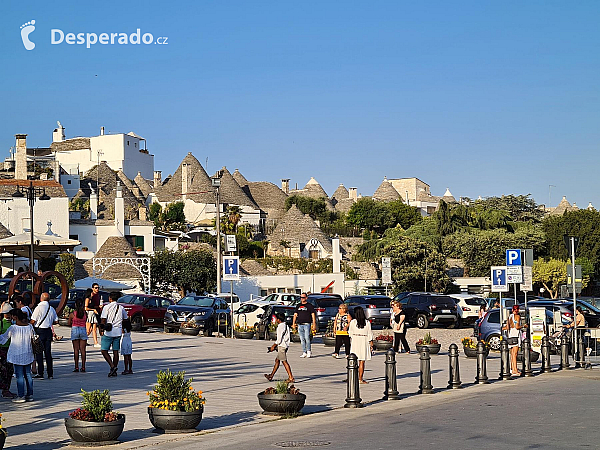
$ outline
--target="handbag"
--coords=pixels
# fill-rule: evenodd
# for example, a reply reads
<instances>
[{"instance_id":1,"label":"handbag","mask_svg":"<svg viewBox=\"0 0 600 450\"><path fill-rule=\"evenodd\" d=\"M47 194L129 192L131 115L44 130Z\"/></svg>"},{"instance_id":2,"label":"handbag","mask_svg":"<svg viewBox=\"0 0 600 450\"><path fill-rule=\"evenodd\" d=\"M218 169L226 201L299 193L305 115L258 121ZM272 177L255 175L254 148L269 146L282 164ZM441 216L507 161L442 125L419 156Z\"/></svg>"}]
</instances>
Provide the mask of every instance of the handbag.
<instances>
[{"instance_id":1,"label":"handbag","mask_svg":"<svg viewBox=\"0 0 600 450\"><path fill-rule=\"evenodd\" d=\"M107 319L107 323L102 327L103 329L103 331L108 332L112 331L113 327L112 321L108 321ZM113 317L113 322L116 318L117 314L119 311L120 305L117 305Z\"/></svg>"},{"instance_id":2,"label":"handbag","mask_svg":"<svg viewBox=\"0 0 600 450\"><path fill-rule=\"evenodd\" d=\"M32 335L31 340L32 348L34 355L38 355L43 353L44 348L40 338L38 334L37 334L34 329Z\"/></svg>"},{"instance_id":3,"label":"handbag","mask_svg":"<svg viewBox=\"0 0 600 450\"><path fill-rule=\"evenodd\" d=\"M518 345L519 343L519 338L517 337L508 337L507 340L508 345Z\"/></svg>"}]
</instances>

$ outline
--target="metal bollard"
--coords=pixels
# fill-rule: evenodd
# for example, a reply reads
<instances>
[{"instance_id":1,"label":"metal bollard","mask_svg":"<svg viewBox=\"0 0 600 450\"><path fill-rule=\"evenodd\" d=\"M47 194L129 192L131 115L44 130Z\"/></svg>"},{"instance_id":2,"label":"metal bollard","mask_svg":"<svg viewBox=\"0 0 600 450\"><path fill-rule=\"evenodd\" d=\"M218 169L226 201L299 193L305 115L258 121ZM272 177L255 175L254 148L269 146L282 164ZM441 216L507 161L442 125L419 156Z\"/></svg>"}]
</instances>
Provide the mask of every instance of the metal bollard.
<instances>
[{"instance_id":1,"label":"metal bollard","mask_svg":"<svg viewBox=\"0 0 600 450\"><path fill-rule=\"evenodd\" d=\"M523 365L523 375L526 377L532 377L533 373L531 367L531 346L529 338L525 338L522 343Z\"/></svg>"},{"instance_id":2,"label":"metal bollard","mask_svg":"<svg viewBox=\"0 0 600 450\"><path fill-rule=\"evenodd\" d=\"M345 400L346 402L344 406L346 408L358 408L363 406L361 402L362 400L360 397L359 389L358 370L358 360L357 356L353 352L347 358L348 362L347 367L347 397Z\"/></svg>"},{"instance_id":3,"label":"metal bollard","mask_svg":"<svg viewBox=\"0 0 600 450\"><path fill-rule=\"evenodd\" d=\"M459 365L459 353L458 346L454 343L449 346L449 374L448 389L458 389L462 387L461 385Z\"/></svg>"},{"instance_id":4,"label":"metal bollard","mask_svg":"<svg viewBox=\"0 0 600 450\"><path fill-rule=\"evenodd\" d=\"M549 340L548 336L544 336L542 339L541 349L542 365L540 373L548 373L552 372L551 366L550 355L550 347Z\"/></svg>"},{"instance_id":5,"label":"metal bollard","mask_svg":"<svg viewBox=\"0 0 600 450\"><path fill-rule=\"evenodd\" d=\"M474 381L478 384L489 384L488 377L487 378L486 360L485 345L482 340L477 343L477 375Z\"/></svg>"},{"instance_id":6,"label":"metal bollard","mask_svg":"<svg viewBox=\"0 0 600 450\"><path fill-rule=\"evenodd\" d=\"M563 336L561 340L561 362L559 368L559 370L568 369L570 366L569 362L568 347L568 340L566 336Z\"/></svg>"},{"instance_id":7,"label":"metal bollard","mask_svg":"<svg viewBox=\"0 0 600 450\"><path fill-rule=\"evenodd\" d=\"M396 368L395 351L391 348L386 351L385 372L385 383L384 400L395 400L400 399L399 393L397 389Z\"/></svg>"},{"instance_id":8,"label":"metal bollard","mask_svg":"<svg viewBox=\"0 0 600 450\"><path fill-rule=\"evenodd\" d=\"M430 358L429 349L425 346L423 346L420 355L420 382L419 389L418 393L423 394L430 394L434 393L433 387L431 381L431 375Z\"/></svg>"},{"instance_id":9,"label":"metal bollard","mask_svg":"<svg viewBox=\"0 0 600 450\"><path fill-rule=\"evenodd\" d=\"M578 332L577 347L577 354L575 362L575 368L581 368L582 366L582 362L585 366L585 352L583 338L583 330L582 330Z\"/></svg>"},{"instance_id":10,"label":"metal bollard","mask_svg":"<svg viewBox=\"0 0 600 450\"><path fill-rule=\"evenodd\" d=\"M506 339L502 339L500 343L501 361L501 368L499 376L499 379L504 380L510 380L512 379L510 367L510 360L508 343Z\"/></svg>"}]
</instances>

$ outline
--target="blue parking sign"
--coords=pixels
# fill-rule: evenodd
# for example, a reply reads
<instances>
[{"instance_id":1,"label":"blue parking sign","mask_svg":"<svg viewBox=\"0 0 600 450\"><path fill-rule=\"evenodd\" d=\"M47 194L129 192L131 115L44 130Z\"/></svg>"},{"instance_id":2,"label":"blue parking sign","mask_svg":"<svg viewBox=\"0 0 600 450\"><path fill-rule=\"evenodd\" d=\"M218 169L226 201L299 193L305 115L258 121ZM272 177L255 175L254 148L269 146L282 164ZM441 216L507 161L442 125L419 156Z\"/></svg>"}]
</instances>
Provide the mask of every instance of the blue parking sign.
<instances>
[{"instance_id":1,"label":"blue parking sign","mask_svg":"<svg viewBox=\"0 0 600 450\"><path fill-rule=\"evenodd\" d=\"M239 256L223 256L223 281L239 281Z\"/></svg>"},{"instance_id":2,"label":"blue parking sign","mask_svg":"<svg viewBox=\"0 0 600 450\"><path fill-rule=\"evenodd\" d=\"M521 250L519 249L507 249L506 252L506 265L509 266L521 266L522 264L521 254Z\"/></svg>"},{"instance_id":3,"label":"blue parking sign","mask_svg":"<svg viewBox=\"0 0 600 450\"><path fill-rule=\"evenodd\" d=\"M492 292L506 292L509 290L507 282L507 275L505 266L491 266L491 272Z\"/></svg>"}]
</instances>

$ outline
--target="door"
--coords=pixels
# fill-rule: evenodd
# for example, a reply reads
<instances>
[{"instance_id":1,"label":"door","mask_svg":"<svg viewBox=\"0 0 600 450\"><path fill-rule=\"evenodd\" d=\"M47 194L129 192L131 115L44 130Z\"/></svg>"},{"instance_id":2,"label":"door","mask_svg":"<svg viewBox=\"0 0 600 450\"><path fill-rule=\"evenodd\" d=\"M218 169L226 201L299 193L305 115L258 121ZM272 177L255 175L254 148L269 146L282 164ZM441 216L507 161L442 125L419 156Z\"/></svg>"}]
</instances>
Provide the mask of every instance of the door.
<instances>
[{"instance_id":1,"label":"door","mask_svg":"<svg viewBox=\"0 0 600 450\"><path fill-rule=\"evenodd\" d=\"M162 320L164 316L164 311L167 309L162 309L160 303L158 298L154 297L148 299L145 305L144 311L145 319L148 325L153 325L162 324ZM163 311L161 315L161 310Z\"/></svg>"},{"instance_id":2,"label":"door","mask_svg":"<svg viewBox=\"0 0 600 450\"><path fill-rule=\"evenodd\" d=\"M413 323L416 319L416 313L418 305L419 299L419 295L410 295L406 298L408 299L406 303L403 307L404 312L405 310L406 320Z\"/></svg>"}]
</instances>

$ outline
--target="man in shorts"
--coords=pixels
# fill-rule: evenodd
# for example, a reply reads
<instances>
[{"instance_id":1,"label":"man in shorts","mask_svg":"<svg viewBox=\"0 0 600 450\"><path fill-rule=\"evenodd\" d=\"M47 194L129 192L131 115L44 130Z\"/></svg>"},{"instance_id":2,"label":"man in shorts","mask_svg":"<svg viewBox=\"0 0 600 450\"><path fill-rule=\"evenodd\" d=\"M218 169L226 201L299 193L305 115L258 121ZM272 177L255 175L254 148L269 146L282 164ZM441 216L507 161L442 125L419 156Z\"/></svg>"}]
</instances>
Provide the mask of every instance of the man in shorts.
<instances>
[{"instance_id":1,"label":"man in shorts","mask_svg":"<svg viewBox=\"0 0 600 450\"><path fill-rule=\"evenodd\" d=\"M117 377L119 357L120 343L122 332L122 321L128 318L128 313L117 301L120 296L120 292L111 292L109 296L109 304L102 309L101 318L101 329L104 329L104 333L101 339L101 352L110 367L110 371L108 377ZM112 346L113 354L112 360L108 353Z\"/></svg>"},{"instance_id":2,"label":"man in shorts","mask_svg":"<svg viewBox=\"0 0 600 450\"><path fill-rule=\"evenodd\" d=\"M277 341L269 348L269 352L273 351L277 351L274 366L271 374L267 374L263 375L271 382L278 369L281 361L288 374L287 382L295 382L289 363L287 361L287 350L290 344L290 331L285 321L285 316L283 312L276 313L277 329Z\"/></svg>"}]
</instances>

